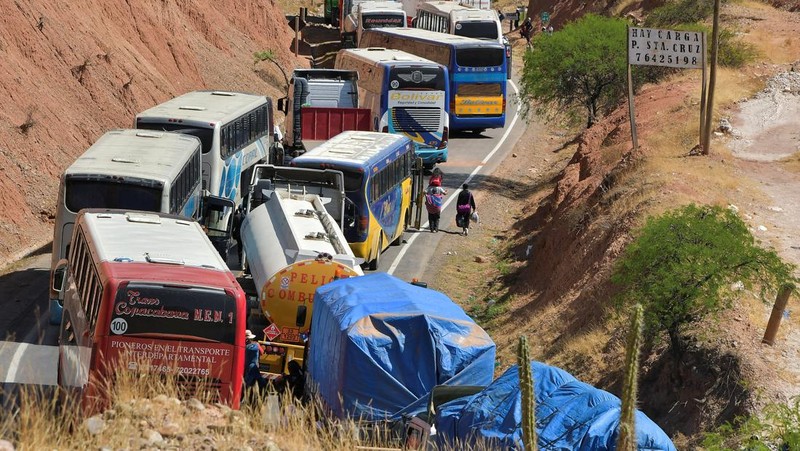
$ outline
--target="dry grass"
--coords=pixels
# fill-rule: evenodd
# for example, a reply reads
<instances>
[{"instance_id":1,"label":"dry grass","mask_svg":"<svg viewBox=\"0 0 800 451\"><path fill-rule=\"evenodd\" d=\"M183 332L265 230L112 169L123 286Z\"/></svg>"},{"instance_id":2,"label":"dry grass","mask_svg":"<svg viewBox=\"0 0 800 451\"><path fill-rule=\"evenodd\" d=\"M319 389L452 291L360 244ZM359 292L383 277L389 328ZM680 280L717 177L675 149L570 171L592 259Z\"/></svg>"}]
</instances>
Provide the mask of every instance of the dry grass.
<instances>
[{"instance_id":1,"label":"dry grass","mask_svg":"<svg viewBox=\"0 0 800 451\"><path fill-rule=\"evenodd\" d=\"M91 417L81 416L77 401L60 388L27 386L15 395L16 403L0 420L0 437L10 441L20 450L53 449L204 449L227 450L255 449L306 450L401 449L398 440L392 437L385 424L365 423L348 420L339 421L327 415L319 402L303 403L294 399L289 392L249 397L240 410L233 410L224 405L213 402L214 392L202 386L189 398L176 377L116 370L113 380L105 385L110 400L106 408ZM463 449L458 445L441 450ZM478 449L492 449L488 446L479 445ZM140 368L145 368L144 362L139 362Z\"/></svg>"}]
</instances>

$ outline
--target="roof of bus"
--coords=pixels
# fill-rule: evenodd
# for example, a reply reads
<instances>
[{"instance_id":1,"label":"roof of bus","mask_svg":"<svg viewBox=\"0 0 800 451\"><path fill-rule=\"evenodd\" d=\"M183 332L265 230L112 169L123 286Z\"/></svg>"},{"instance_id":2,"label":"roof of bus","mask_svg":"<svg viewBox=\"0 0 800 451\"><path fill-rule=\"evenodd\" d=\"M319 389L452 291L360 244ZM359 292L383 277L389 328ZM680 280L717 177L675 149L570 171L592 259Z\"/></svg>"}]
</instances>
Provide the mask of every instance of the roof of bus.
<instances>
[{"instance_id":1,"label":"roof of bus","mask_svg":"<svg viewBox=\"0 0 800 451\"><path fill-rule=\"evenodd\" d=\"M370 47L368 48L360 48L344 49L340 52L348 53L355 57L375 64L382 63L389 65L397 65L409 63L432 65L439 67L441 66L437 63L402 50L392 49L388 49L380 47Z\"/></svg>"},{"instance_id":2,"label":"roof of bus","mask_svg":"<svg viewBox=\"0 0 800 451\"><path fill-rule=\"evenodd\" d=\"M405 146L411 147L411 141L408 137L395 134L359 131L346 131L335 136L319 146L294 159L294 163L302 167L306 163L317 163L328 162L344 164L352 163L352 166L363 167L373 164L381 158L386 150L390 152L401 150Z\"/></svg>"},{"instance_id":3,"label":"roof of bus","mask_svg":"<svg viewBox=\"0 0 800 451\"><path fill-rule=\"evenodd\" d=\"M493 13L495 18L497 18L495 10L482 10L459 4L457 1L434 1L432 2L426 2L420 3L418 10L424 10L436 12L441 12L447 14L456 11L474 12L479 13L483 18L490 17Z\"/></svg>"},{"instance_id":4,"label":"roof of bus","mask_svg":"<svg viewBox=\"0 0 800 451\"><path fill-rule=\"evenodd\" d=\"M385 11L402 12L404 13L402 4L398 2L394 1L378 1L370 0L358 4L356 7L362 12Z\"/></svg>"},{"instance_id":5,"label":"roof of bus","mask_svg":"<svg viewBox=\"0 0 800 451\"><path fill-rule=\"evenodd\" d=\"M473 20L490 21L499 23L499 18L496 11L492 10L483 10L475 8L465 7L460 8L454 8L452 11L452 17L457 21Z\"/></svg>"},{"instance_id":6,"label":"roof of bus","mask_svg":"<svg viewBox=\"0 0 800 451\"><path fill-rule=\"evenodd\" d=\"M192 91L150 108L138 114L136 118L178 118L209 123L226 122L234 119L268 101L265 96L235 92L221 91Z\"/></svg>"},{"instance_id":7,"label":"roof of bus","mask_svg":"<svg viewBox=\"0 0 800 451\"><path fill-rule=\"evenodd\" d=\"M84 224L84 231L91 240L99 261L148 263L182 267L194 267L227 271L228 267L197 222L172 215L147 212L112 210L91 210L82 210L75 224Z\"/></svg>"},{"instance_id":8,"label":"roof of bus","mask_svg":"<svg viewBox=\"0 0 800 451\"><path fill-rule=\"evenodd\" d=\"M65 175L87 174L128 176L162 181L173 180L192 157L201 151L201 141L194 136L176 133L128 129L110 130L102 136L65 170Z\"/></svg>"},{"instance_id":9,"label":"roof of bus","mask_svg":"<svg viewBox=\"0 0 800 451\"><path fill-rule=\"evenodd\" d=\"M364 33L383 33L410 39L435 43L442 43L458 47L481 47L496 48L504 50L504 46L497 41L491 40L483 40L462 36L431 31L415 28L372 28L374 29L364 30Z\"/></svg>"}]
</instances>

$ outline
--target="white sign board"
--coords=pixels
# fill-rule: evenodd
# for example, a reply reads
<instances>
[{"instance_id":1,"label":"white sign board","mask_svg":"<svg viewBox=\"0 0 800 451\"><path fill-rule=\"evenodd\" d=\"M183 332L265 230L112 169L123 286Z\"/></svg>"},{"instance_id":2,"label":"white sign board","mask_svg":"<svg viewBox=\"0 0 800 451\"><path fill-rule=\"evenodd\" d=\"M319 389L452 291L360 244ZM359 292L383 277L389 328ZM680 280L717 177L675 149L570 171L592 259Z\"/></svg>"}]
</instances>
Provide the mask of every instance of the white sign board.
<instances>
[{"instance_id":1,"label":"white sign board","mask_svg":"<svg viewBox=\"0 0 800 451\"><path fill-rule=\"evenodd\" d=\"M679 68L702 68L704 63L705 41L703 32L628 27L628 63L632 65L642 65L665 66Z\"/></svg>"}]
</instances>

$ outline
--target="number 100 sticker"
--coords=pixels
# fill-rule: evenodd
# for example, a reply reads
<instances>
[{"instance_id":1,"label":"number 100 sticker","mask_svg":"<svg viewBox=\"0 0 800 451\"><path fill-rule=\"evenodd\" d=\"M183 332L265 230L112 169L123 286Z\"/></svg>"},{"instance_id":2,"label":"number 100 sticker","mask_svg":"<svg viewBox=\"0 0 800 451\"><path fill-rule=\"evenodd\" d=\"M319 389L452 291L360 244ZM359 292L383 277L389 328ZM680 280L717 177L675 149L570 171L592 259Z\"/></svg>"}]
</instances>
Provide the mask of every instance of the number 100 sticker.
<instances>
[{"instance_id":1,"label":"number 100 sticker","mask_svg":"<svg viewBox=\"0 0 800 451\"><path fill-rule=\"evenodd\" d=\"M122 318L116 318L112 320L110 325L110 329L112 333L119 335L123 334L127 331L128 325L126 320Z\"/></svg>"}]
</instances>

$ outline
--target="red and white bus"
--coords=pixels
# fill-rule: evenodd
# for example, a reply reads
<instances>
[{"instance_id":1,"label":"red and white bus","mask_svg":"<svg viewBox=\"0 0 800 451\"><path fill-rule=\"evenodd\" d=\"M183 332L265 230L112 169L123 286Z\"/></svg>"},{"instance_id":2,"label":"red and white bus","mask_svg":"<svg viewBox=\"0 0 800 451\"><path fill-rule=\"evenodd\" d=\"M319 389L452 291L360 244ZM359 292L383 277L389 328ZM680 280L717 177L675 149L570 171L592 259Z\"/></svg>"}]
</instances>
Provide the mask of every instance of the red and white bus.
<instances>
[{"instance_id":1,"label":"red and white bus","mask_svg":"<svg viewBox=\"0 0 800 451\"><path fill-rule=\"evenodd\" d=\"M245 294L198 223L187 218L169 214L118 210L87 209L80 212L76 220L68 257L57 264L53 287L63 292L64 308L59 337L58 385L81 401L84 412L93 412L107 404L105 389L121 371L157 373L175 376L181 390L191 396L198 387L210 389L213 400L238 408L242 392L246 306Z\"/></svg>"}]
</instances>

